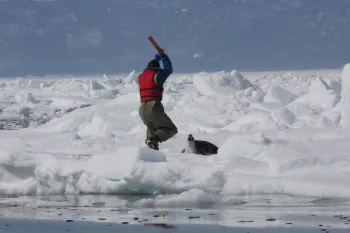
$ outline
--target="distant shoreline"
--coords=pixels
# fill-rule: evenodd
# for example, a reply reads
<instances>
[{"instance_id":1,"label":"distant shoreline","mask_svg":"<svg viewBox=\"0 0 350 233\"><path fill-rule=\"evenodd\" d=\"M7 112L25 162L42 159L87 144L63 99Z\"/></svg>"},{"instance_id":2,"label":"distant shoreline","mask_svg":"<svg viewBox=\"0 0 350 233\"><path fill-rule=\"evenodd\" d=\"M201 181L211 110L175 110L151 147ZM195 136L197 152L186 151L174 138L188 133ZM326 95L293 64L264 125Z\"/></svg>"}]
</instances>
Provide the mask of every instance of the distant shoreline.
<instances>
[{"instance_id":1,"label":"distant shoreline","mask_svg":"<svg viewBox=\"0 0 350 233\"><path fill-rule=\"evenodd\" d=\"M260 71L252 71L238 70L241 74L246 75L274 75L290 73L291 74L318 74L333 73L331 74L337 73L341 74L342 69L312 69L308 70L282 70ZM0 77L0 81L12 80L20 78L25 79L44 79L48 80L67 79L76 78L81 79L104 78L104 74L98 74L92 73L94 74L78 75L71 74L57 75L51 75L51 74L40 76L31 75L23 76L6 76ZM129 75L129 73L122 72L120 73L115 73L105 74L112 79L125 77ZM191 75L196 74L201 72L187 72L179 73L175 72L172 77L177 77L187 75ZM203 71L202 72L212 73L221 72L219 71L213 72ZM229 72L232 70L222 70L225 72Z\"/></svg>"}]
</instances>

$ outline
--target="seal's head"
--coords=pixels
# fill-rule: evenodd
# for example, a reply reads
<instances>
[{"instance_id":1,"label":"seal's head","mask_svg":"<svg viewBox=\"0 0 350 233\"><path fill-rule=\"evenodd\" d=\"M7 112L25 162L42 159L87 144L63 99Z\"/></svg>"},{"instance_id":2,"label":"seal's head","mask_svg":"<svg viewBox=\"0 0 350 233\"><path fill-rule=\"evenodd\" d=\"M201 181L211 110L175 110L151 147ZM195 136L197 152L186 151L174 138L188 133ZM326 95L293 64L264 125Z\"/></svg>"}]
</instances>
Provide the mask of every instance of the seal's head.
<instances>
[{"instance_id":1,"label":"seal's head","mask_svg":"<svg viewBox=\"0 0 350 233\"><path fill-rule=\"evenodd\" d=\"M189 134L188 139L189 143L190 142L195 140L193 136L191 135L193 134Z\"/></svg>"},{"instance_id":2,"label":"seal's head","mask_svg":"<svg viewBox=\"0 0 350 233\"><path fill-rule=\"evenodd\" d=\"M193 136L191 135L193 134L189 134L187 141L186 151L190 153L197 153L196 145L195 144L195 140Z\"/></svg>"}]
</instances>

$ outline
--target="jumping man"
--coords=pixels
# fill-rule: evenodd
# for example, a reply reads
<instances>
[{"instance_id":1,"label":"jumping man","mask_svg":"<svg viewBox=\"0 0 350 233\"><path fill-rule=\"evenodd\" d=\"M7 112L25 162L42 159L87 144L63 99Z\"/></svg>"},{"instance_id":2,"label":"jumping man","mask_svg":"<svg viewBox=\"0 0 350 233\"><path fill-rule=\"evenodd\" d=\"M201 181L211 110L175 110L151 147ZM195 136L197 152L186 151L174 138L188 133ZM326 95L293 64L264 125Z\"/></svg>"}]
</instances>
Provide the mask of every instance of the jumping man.
<instances>
[{"instance_id":1,"label":"jumping man","mask_svg":"<svg viewBox=\"0 0 350 233\"><path fill-rule=\"evenodd\" d=\"M147 127L146 139L145 142L148 147L159 151L159 143L166 141L178 133L177 128L165 112L162 103L161 104L164 89L163 85L167 79L173 72L172 64L168 56L164 53L164 49L160 49L158 54L155 55L154 59L150 61L144 71L138 76L141 104L139 110L139 114L143 122ZM162 61L164 69L160 68L160 59Z\"/></svg>"}]
</instances>

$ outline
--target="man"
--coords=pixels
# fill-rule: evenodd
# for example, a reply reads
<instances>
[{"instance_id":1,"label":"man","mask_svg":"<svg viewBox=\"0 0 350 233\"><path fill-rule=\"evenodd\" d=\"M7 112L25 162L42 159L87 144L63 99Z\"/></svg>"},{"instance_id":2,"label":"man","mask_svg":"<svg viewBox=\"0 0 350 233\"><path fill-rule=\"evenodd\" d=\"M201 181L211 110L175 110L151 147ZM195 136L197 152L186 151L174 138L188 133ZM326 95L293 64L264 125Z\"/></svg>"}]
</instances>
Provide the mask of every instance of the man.
<instances>
[{"instance_id":1,"label":"man","mask_svg":"<svg viewBox=\"0 0 350 233\"><path fill-rule=\"evenodd\" d=\"M141 105L139 109L139 114L143 122L147 127L146 139L145 142L148 147L155 150L159 150L159 143L166 141L178 133L177 127L174 124L164 111L164 108L161 102L164 90L163 85L167 79L173 72L172 64L168 56L165 54L163 49L160 49L159 54L156 54L154 59L149 62L147 67L138 77L140 93ZM162 61L164 68L160 69L160 60Z\"/></svg>"}]
</instances>

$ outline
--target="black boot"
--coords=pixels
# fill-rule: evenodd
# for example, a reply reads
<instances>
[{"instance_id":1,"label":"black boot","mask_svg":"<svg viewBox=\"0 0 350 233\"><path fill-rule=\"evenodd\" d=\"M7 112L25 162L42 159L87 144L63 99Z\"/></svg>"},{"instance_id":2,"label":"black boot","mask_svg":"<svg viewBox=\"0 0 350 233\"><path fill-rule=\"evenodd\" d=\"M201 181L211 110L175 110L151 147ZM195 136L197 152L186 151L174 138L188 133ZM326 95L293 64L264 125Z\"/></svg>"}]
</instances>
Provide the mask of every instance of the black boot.
<instances>
[{"instance_id":1,"label":"black boot","mask_svg":"<svg viewBox=\"0 0 350 233\"><path fill-rule=\"evenodd\" d=\"M145 140L145 144L150 148L155 150L159 150L159 140L158 136L154 135L156 136L152 136L151 138Z\"/></svg>"}]
</instances>

